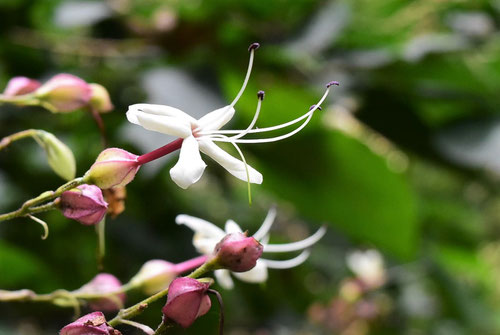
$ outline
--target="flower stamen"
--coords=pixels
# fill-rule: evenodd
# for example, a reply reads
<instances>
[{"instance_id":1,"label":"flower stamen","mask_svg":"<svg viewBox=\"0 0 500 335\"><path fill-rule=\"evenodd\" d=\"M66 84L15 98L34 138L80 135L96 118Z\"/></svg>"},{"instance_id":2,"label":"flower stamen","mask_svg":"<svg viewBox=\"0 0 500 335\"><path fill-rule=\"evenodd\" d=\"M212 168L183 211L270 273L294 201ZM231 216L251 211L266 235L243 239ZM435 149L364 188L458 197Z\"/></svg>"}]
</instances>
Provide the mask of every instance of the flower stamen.
<instances>
[{"instance_id":1,"label":"flower stamen","mask_svg":"<svg viewBox=\"0 0 500 335\"><path fill-rule=\"evenodd\" d=\"M260 45L257 43L252 43L249 48L250 56L249 63L246 75L242 86L240 90L235 98L232 103L231 103L229 108L234 107L242 95L245 90L249 80L251 73L253 65L255 51Z\"/></svg>"},{"instance_id":2,"label":"flower stamen","mask_svg":"<svg viewBox=\"0 0 500 335\"><path fill-rule=\"evenodd\" d=\"M295 257L291 259L287 260L275 260L261 259L266 265L268 268L279 269L283 269L292 268L297 266L303 263L308 258L310 254L310 250L304 250L302 253Z\"/></svg>"},{"instance_id":3,"label":"flower stamen","mask_svg":"<svg viewBox=\"0 0 500 335\"><path fill-rule=\"evenodd\" d=\"M289 252L301 250L305 249L310 247L316 243L325 235L326 231L326 227L322 226L317 232L307 238L300 241L284 244L264 244L264 252Z\"/></svg>"}]
</instances>

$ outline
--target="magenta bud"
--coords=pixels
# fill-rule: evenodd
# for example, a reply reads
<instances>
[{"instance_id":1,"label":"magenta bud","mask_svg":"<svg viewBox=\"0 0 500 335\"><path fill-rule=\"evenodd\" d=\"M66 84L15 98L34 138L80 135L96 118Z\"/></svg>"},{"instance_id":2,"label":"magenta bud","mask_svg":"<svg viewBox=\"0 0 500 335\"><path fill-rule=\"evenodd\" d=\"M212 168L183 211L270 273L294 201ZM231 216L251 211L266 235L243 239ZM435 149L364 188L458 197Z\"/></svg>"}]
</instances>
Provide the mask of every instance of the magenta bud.
<instances>
[{"instance_id":1,"label":"magenta bud","mask_svg":"<svg viewBox=\"0 0 500 335\"><path fill-rule=\"evenodd\" d=\"M133 180L140 166L138 160L138 156L118 148L109 148L100 153L95 162L87 172L84 177L87 182L95 185L102 189L106 189L114 187L125 186Z\"/></svg>"},{"instance_id":2,"label":"magenta bud","mask_svg":"<svg viewBox=\"0 0 500 335\"><path fill-rule=\"evenodd\" d=\"M83 80L71 74L58 74L50 79L35 91L36 95L45 105L47 107L54 112L68 112L82 107L88 104L91 98L92 92L91 87Z\"/></svg>"},{"instance_id":3,"label":"magenta bud","mask_svg":"<svg viewBox=\"0 0 500 335\"><path fill-rule=\"evenodd\" d=\"M86 315L67 325L60 330L59 334L62 335L122 335L119 331L114 329L107 324L105 317L102 312L94 312Z\"/></svg>"},{"instance_id":4,"label":"magenta bud","mask_svg":"<svg viewBox=\"0 0 500 335\"><path fill-rule=\"evenodd\" d=\"M248 237L243 233L233 233L225 236L215 247L214 252L214 256L217 260L217 264L221 267L234 272L245 272L250 270L255 267L257 261L261 256L263 252L263 246L254 237Z\"/></svg>"},{"instance_id":5,"label":"magenta bud","mask_svg":"<svg viewBox=\"0 0 500 335\"><path fill-rule=\"evenodd\" d=\"M3 93L6 96L15 96L27 94L32 92L38 89L41 85L39 81L25 77L21 76L17 76L10 79Z\"/></svg>"},{"instance_id":6,"label":"magenta bud","mask_svg":"<svg viewBox=\"0 0 500 335\"><path fill-rule=\"evenodd\" d=\"M120 281L113 275L106 273L101 273L97 275L89 282L74 292L90 294L106 294L108 293L119 292L108 297L94 299L89 301L89 307L93 310L98 310L107 312L116 311L123 307L126 297L125 293L120 292L122 285Z\"/></svg>"},{"instance_id":7,"label":"magenta bud","mask_svg":"<svg viewBox=\"0 0 500 335\"><path fill-rule=\"evenodd\" d=\"M151 295L167 288L174 278L178 275L175 264L162 260L157 259L149 261L144 264L136 275L130 280L130 284L136 287L140 287L146 294Z\"/></svg>"},{"instance_id":8,"label":"magenta bud","mask_svg":"<svg viewBox=\"0 0 500 335\"><path fill-rule=\"evenodd\" d=\"M67 218L75 220L86 225L93 225L99 223L106 214L108 206L103 197L101 189L94 185L83 184L78 187L62 193L59 201L59 205L63 215Z\"/></svg>"},{"instance_id":9,"label":"magenta bud","mask_svg":"<svg viewBox=\"0 0 500 335\"><path fill-rule=\"evenodd\" d=\"M189 327L197 318L207 313L211 306L211 301L207 294L210 284L208 283L202 283L195 279L186 277L182 277L174 280L170 285L166 304L163 308L162 311L165 317L175 322L185 328Z\"/></svg>"}]
</instances>

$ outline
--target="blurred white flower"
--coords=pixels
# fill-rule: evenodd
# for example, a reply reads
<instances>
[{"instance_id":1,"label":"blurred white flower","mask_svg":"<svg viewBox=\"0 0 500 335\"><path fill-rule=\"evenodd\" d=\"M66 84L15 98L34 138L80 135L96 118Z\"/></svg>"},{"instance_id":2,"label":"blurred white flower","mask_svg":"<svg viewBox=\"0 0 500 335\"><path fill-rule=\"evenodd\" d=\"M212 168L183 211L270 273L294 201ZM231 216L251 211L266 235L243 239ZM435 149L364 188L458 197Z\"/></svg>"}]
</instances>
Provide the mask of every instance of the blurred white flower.
<instances>
[{"instance_id":1,"label":"blurred white flower","mask_svg":"<svg viewBox=\"0 0 500 335\"><path fill-rule=\"evenodd\" d=\"M200 151L206 154L216 161L230 173L241 180L258 184L262 183L263 177L259 172L247 164L243 154L237 144L242 143L267 143L281 140L291 136L303 129L311 118L315 110L319 109L320 104L325 100L332 85L338 85L337 81L327 84L327 89L321 100L306 113L299 118L277 126L262 128L254 128L259 115L264 94L263 90L258 92L258 102L254 118L248 127L243 130L219 130L231 120L235 112L234 107L246 88L252 69L255 49L260 45L255 43L250 46L250 60L246 76L239 92L231 104L213 111L197 120L179 109L170 106L151 104L137 104L129 106L127 117L130 122L141 126L146 129L183 138L179 159L177 163L170 171L171 177L178 186L185 189L199 180L203 173L206 165L201 156ZM262 133L281 129L295 124L304 121L299 127L288 133L275 137L255 139L242 139L246 134ZM218 146L213 142L224 142L231 143L237 151L241 160L232 156Z\"/></svg>"},{"instance_id":2,"label":"blurred white flower","mask_svg":"<svg viewBox=\"0 0 500 335\"><path fill-rule=\"evenodd\" d=\"M265 282L268 277L268 268L281 269L291 268L299 265L307 259L310 253L307 249L319 241L324 235L326 231L326 227L322 227L312 235L303 240L291 243L283 244L268 244L269 236L268 234L276 216L276 211L272 207L269 211L263 223L253 237L263 245L263 253L272 253L302 251L299 255L294 258L287 260L272 260L260 258L254 268L246 272L233 272L232 274L239 279L246 282L255 283ZM228 220L225 225L225 231L215 225L202 219L186 215L178 215L176 218L176 224L184 224L194 231L193 244L199 253L211 256L217 243L228 234L242 231L238 224L232 220ZM214 273L220 285L227 289L233 288L234 284L231 278L229 270L216 270Z\"/></svg>"},{"instance_id":3,"label":"blurred white flower","mask_svg":"<svg viewBox=\"0 0 500 335\"><path fill-rule=\"evenodd\" d=\"M381 254L377 250L369 249L370 250L362 251L358 250L350 253L346 256L346 261L349 268L362 282L370 288L376 288L382 286L385 282L387 276L383 258Z\"/></svg>"}]
</instances>

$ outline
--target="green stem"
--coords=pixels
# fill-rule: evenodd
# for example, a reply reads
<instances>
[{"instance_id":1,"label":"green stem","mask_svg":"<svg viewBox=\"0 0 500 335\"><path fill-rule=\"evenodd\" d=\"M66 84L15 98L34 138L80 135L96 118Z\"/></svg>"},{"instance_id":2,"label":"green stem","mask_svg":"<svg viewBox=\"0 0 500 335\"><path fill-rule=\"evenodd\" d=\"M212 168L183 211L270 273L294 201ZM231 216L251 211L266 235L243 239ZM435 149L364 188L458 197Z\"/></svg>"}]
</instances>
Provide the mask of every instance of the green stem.
<instances>
[{"instance_id":1,"label":"green stem","mask_svg":"<svg viewBox=\"0 0 500 335\"><path fill-rule=\"evenodd\" d=\"M12 212L0 215L0 222L20 217L46 210L45 209L45 205L36 207L34 207L43 203L54 199L60 196L64 192L80 185L84 184L83 178L80 177L68 182L60 187L55 191L48 191L44 192L35 198L29 200L25 202L21 208Z\"/></svg>"},{"instance_id":2,"label":"green stem","mask_svg":"<svg viewBox=\"0 0 500 335\"><path fill-rule=\"evenodd\" d=\"M167 288L149 297L130 307L126 309L122 309L113 319L108 322L109 325L113 327L119 325L121 319L129 319L134 317L140 314L152 303L164 297L168 294L168 288ZM189 275L187 277L196 279L208 272L218 269L215 257L205 263L195 270Z\"/></svg>"},{"instance_id":3,"label":"green stem","mask_svg":"<svg viewBox=\"0 0 500 335\"><path fill-rule=\"evenodd\" d=\"M28 130L21 131L17 133L4 137L0 142L0 150L4 149L5 148L13 142L22 139L29 137L33 137L36 136L36 135L39 130L35 129L26 129Z\"/></svg>"}]
</instances>

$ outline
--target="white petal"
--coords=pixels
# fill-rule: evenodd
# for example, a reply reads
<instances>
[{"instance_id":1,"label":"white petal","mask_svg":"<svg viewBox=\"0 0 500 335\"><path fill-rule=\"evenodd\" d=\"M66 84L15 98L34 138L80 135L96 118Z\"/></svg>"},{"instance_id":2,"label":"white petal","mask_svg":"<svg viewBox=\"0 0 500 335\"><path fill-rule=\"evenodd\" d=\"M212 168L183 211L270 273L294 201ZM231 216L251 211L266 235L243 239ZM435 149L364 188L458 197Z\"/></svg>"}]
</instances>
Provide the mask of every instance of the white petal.
<instances>
[{"instance_id":1,"label":"white petal","mask_svg":"<svg viewBox=\"0 0 500 335\"><path fill-rule=\"evenodd\" d=\"M223 167L230 173L239 179L247 182L247 174L246 170L245 165L242 161L232 156L223 150L211 141L206 139L202 140L199 140L199 144L200 150L204 153L208 155L217 162ZM262 174L260 173L249 165L247 165L248 169L249 178L251 183L261 184L263 179Z\"/></svg>"},{"instance_id":2,"label":"white petal","mask_svg":"<svg viewBox=\"0 0 500 335\"><path fill-rule=\"evenodd\" d=\"M231 120L235 112L234 108L229 105L224 107L223 107L213 111L205 115L198 120L198 129L202 131L214 130L218 130Z\"/></svg>"},{"instance_id":3,"label":"white petal","mask_svg":"<svg viewBox=\"0 0 500 335\"><path fill-rule=\"evenodd\" d=\"M288 252L302 250L310 247L316 243L325 235L326 231L326 227L322 226L317 232L307 238L303 240L291 243L285 244L264 244L264 252Z\"/></svg>"},{"instance_id":4,"label":"white petal","mask_svg":"<svg viewBox=\"0 0 500 335\"><path fill-rule=\"evenodd\" d=\"M231 280L230 272L227 270L222 269L220 270L215 270L214 273L215 276L219 285L224 288L227 289L231 289L234 287L234 283L232 279Z\"/></svg>"},{"instance_id":5,"label":"white petal","mask_svg":"<svg viewBox=\"0 0 500 335\"><path fill-rule=\"evenodd\" d=\"M191 124L187 119L183 118L161 115L150 114L137 110L129 110L126 115L128 120L132 123L137 124L148 130L154 131L178 137L185 138L192 135L192 128Z\"/></svg>"},{"instance_id":6,"label":"white petal","mask_svg":"<svg viewBox=\"0 0 500 335\"><path fill-rule=\"evenodd\" d=\"M276 217L276 210L273 206L269 210L267 215L263 223L256 233L252 236L259 241L265 237L268 233ZM268 238L267 236L267 240L268 242Z\"/></svg>"},{"instance_id":7,"label":"white petal","mask_svg":"<svg viewBox=\"0 0 500 335\"><path fill-rule=\"evenodd\" d=\"M223 238L207 238L199 234L195 234L193 238L193 244L196 249L199 253L207 255L211 255L214 251L215 247L217 244Z\"/></svg>"},{"instance_id":8,"label":"white petal","mask_svg":"<svg viewBox=\"0 0 500 335\"><path fill-rule=\"evenodd\" d=\"M268 277L268 273L266 264L260 259L257 262L256 266L252 269L246 272L238 273L233 273L234 276L243 281L251 283L261 283L266 281Z\"/></svg>"},{"instance_id":9,"label":"white petal","mask_svg":"<svg viewBox=\"0 0 500 335\"><path fill-rule=\"evenodd\" d=\"M170 171L171 178L177 185L184 189L185 189L199 180L203 173L206 166L205 162L202 159L199 150L198 142L193 136L189 136L183 141L178 162Z\"/></svg>"},{"instance_id":10,"label":"white petal","mask_svg":"<svg viewBox=\"0 0 500 335\"><path fill-rule=\"evenodd\" d=\"M161 115L165 116L178 118L186 120L186 121L196 123L196 119L192 117L186 113L176 108L164 105L154 104L136 104L129 106L128 112L134 113L137 112L142 112L148 114L157 115Z\"/></svg>"},{"instance_id":11,"label":"white petal","mask_svg":"<svg viewBox=\"0 0 500 335\"><path fill-rule=\"evenodd\" d=\"M187 215L181 214L176 217L176 223L180 225L186 225L197 234L205 238L209 238L218 240L218 241L222 239L226 234L222 229L211 223L202 219Z\"/></svg>"},{"instance_id":12,"label":"white petal","mask_svg":"<svg viewBox=\"0 0 500 335\"><path fill-rule=\"evenodd\" d=\"M225 232L228 234L235 233L239 233L243 232L240 227L236 222L232 220L227 220L225 226Z\"/></svg>"},{"instance_id":13,"label":"white petal","mask_svg":"<svg viewBox=\"0 0 500 335\"><path fill-rule=\"evenodd\" d=\"M275 269L285 269L295 267L301 264L308 258L310 254L310 250L304 250L303 252L296 257L288 260L276 260L260 259L261 261L265 263L267 267Z\"/></svg>"}]
</instances>

